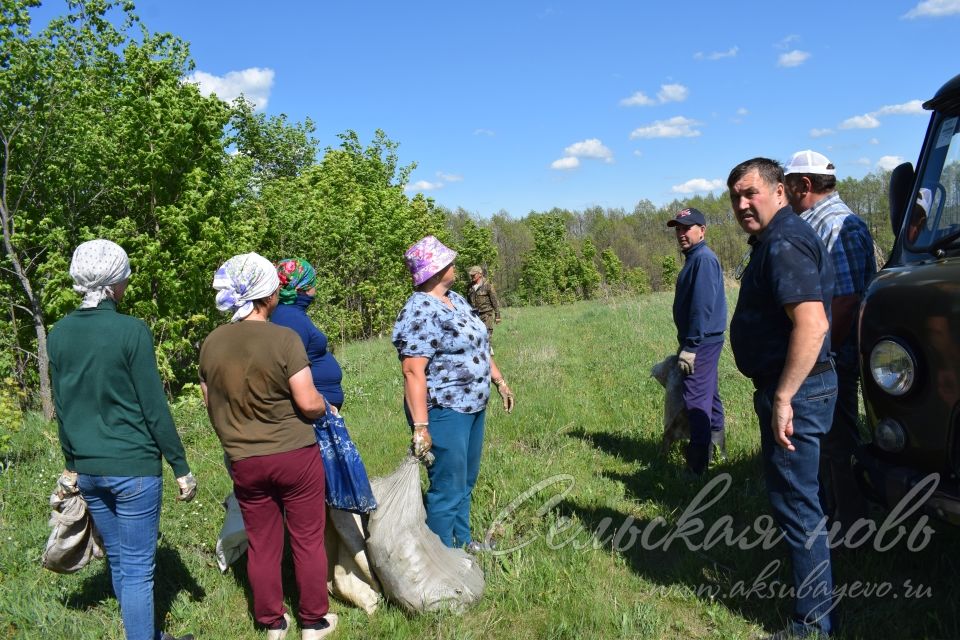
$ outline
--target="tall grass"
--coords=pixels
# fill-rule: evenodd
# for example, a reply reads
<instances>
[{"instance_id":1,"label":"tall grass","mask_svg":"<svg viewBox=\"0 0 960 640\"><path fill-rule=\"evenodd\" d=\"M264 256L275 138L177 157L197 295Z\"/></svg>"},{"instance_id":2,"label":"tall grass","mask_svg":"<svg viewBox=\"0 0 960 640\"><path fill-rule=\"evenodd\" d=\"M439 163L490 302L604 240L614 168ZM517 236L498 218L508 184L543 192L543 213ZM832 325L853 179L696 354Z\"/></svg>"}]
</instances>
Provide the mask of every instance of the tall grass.
<instances>
[{"instance_id":1,"label":"tall grass","mask_svg":"<svg viewBox=\"0 0 960 640\"><path fill-rule=\"evenodd\" d=\"M676 348L668 293L644 296L555 307L508 309L494 336L496 358L517 397L517 411L507 416L492 399L488 414L483 466L474 499L472 524L477 538L492 527L500 549L521 548L506 554L481 556L488 584L482 602L462 616L447 614L411 616L386 603L372 617L333 600L331 607L341 615L340 638L550 638L745 638L781 628L791 611L790 597L771 597L756 584L771 562L781 561L764 580L767 588L791 583L784 546L743 550L722 542L701 550L676 539L665 549L631 539L630 526L652 529L654 541L667 533L709 479L730 478L726 493L702 515L707 529L726 515L734 532L750 527L768 510L757 452L759 437L751 402L752 386L736 372L728 346L721 357L721 389L727 413L729 459L698 482L685 475L680 444L666 458L660 455L662 390L648 374L651 365ZM69 577L42 571L38 561L47 533L47 497L63 464L54 426L30 417L11 438L13 454L0 480L0 638L122 639L118 609L102 562ZM251 621L249 588L242 560L221 576L212 553L223 515L219 502L230 489L219 446L194 389L176 403L173 411L201 490L194 503L176 504L168 468L158 561L157 607L171 633L194 632L200 640L263 638ZM960 638L956 557L960 535L944 525L930 523L936 532L923 550L909 552L904 541L883 553L863 548L835 555L836 583L891 584L885 596L850 595L840 602L841 637ZM336 354L345 369L345 419L372 475L388 474L402 459L409 437L402 413L399 362L387 339L345 345ZM905 598L904 582L929 587L922 597ZM295 607L292 578L287 575L288 603ZM705 531L689 537L702 543Z\"/></svg>"}]
</instances>

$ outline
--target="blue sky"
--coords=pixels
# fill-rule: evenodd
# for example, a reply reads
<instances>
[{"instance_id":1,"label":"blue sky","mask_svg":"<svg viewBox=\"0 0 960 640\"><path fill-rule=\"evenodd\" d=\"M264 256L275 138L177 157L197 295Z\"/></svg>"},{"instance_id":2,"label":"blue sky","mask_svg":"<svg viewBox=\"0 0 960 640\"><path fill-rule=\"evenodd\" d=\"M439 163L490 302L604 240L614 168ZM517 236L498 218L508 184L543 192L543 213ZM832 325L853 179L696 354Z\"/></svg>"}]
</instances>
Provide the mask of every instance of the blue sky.
<instances>
[{"instance_id":1,"label":"blue sky","mask_svg":"<svg viewBox=\"0 0 960 640\"><path fill-rule=\"evenodd\" d=\"M659 205L698 193L720 193L731 166L758 154L786 161L794 151L811 148L827 155L837 165L839 177L857 177L917 157L928 118L918 105L960 71L956 56L960 24L960 0L757 2L482 2L171 0L140 0L136 10L151 31L169 31L190 42L200 88L228 99L242 91L267 113L315 121L321 146L337 145L336 133L352 128L367 142L378 127L399 144L401 163L417 162L407 192L421 191L448 208L460 207L484 217L503 209L516 217L551 208L622 207L629 211L644 197ZM62 11L62 0L50 1L35 13L37 20Z\"/></svg>"}]
</instances>

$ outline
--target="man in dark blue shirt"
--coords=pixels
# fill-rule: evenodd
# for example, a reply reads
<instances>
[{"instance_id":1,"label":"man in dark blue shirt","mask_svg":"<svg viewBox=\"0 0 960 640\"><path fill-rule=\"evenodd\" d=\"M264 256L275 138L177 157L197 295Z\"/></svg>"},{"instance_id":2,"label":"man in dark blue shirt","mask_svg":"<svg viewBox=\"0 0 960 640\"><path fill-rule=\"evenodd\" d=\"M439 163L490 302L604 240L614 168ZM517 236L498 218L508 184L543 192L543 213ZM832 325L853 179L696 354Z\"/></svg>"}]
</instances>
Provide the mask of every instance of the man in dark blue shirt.
<instances>
[{"instance_id":1,"label":"man in dark blue shirt","mask_svg":"<svg viewBox=\"0 0 960 640\"><path fill-rule=\"evenodd\" d=\"M811 227L788 207L782 167L774 160L755 158L734 167L727 180L733 211L740 226L751 235L752 255L742 277L740 293L729 331L737 368L755 384L754 404L759 420L766 485L774 516L791 551L796 609L782 637L805 637L818 634L829 635L832 628L832 575L827 533L819 498L819 464L821 440L831 427L837 392L837 378L830 355L829 322L835 275L826 248Z\"/></svg>"},{"instance_id":2,"label":"man in dark blue shirt","mask_svg":"<svg viewBox=\"0 0 960 640\"><path fill-rule=\"evenodd\" d=\"M694 207L680 210L666 225L674 228L679 246L685 257L685 263L677 278L673 308L673 316L677 331L679 345L678 364L683 374L683 399L690 427L690 441L685 452L687 466L694 474L701 475L709 464L711 442L716 448L721 458L725 458L724 425L724 412L718 385L718 364L723 345L727 311L722 271L717 256L705 243L706 223L704 215Z\"/></svg>"}]
</instances>

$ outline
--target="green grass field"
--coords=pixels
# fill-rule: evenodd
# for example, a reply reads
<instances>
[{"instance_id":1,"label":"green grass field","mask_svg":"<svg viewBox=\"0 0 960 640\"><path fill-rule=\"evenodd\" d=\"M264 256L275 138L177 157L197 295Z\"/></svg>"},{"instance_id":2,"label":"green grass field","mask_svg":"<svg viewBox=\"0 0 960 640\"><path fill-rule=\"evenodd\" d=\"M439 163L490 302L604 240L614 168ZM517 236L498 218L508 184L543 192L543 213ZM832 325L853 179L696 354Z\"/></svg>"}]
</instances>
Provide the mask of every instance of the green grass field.
<instances>
[{"instance_id":1,"label":"green grass field","mask_svg":"<svg viewBox=\"0 0 960 640\"><path fill-rule=\"evenodd\" d=\"M411 617L387 603L371 616L333 600L331 608L342 616L336 637L345 639L616 638L748 638L781 628L791 609L790 597L776 597L790 582L785 547L743 549L721 542L694 549L680 537L665 547L651 544L672 529L705 482L717 477L726 491L701 515L706 528L687 537L700 544L717 522L739 533L768 511L757 450L759 437L751 402L752 385L737 373L727 346L721 361L721 388L727 412L729 461L714 468L702 483L685 477L680 444L665 458L660 456L662 390L649 375L650 366L675 349L669 293L645 296L546 308L509 309L495 335L496 358L517 396L517 410L509 416L491 401L481 476L474 495L472 524L477 538L493 524L500 548L523 547L508 554L481 556L488 586L481 602L464 615L440 614ZM76 575L60 576L41 569L39 559L47 533L47 498L63 465L54 426L32 418L14 437L14 454L0 477L0 638L122 639L119 611L103 563L92 564ZM223 516L220 502L230 489L219 446L196 394L177 401L173 411L200 488L197 500L185 505L174 502L173 479L167 467L157 573L157 606L170 633L194 632L199 640L263 638L253 625L243 559L223 576L217 568L213 549ZM835 581L849 590L839 605L843 638L960 638L960 589L955 584L960 534L943 524L929 523L936 531L922 550L909 551L905 538L884 553L865 546L835 555ZM403 417L399 363L387 338L343 346L336 354L345 370L346 403L343 414L372 476L388 474L403 458L409 434ZM646 543L629 528L651 529ZM908 533L917 525L915 518L902 523ZM747 533L743 542L754 544L760 535ZM506 507L526 495L513 510Z\"/></svg>"}]
</instances>

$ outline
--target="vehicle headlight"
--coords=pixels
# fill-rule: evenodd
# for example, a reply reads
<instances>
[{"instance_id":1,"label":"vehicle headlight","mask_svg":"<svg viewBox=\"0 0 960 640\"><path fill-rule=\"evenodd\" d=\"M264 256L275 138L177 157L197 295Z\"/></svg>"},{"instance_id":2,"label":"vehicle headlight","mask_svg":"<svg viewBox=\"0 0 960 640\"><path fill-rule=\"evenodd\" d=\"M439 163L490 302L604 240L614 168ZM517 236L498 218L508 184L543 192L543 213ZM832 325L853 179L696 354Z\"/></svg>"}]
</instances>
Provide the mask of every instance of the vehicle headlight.
<instances>
[{"instance_id":1,"label":"vehicle headlight","mask_svg":"<svg viewBox=\"0 0 960 640\"><path fill-rule=\"evenodd\" d=\"M907 393L912 387L915 379L916 363L908 350L895 341L885 339L877 343L872 350L870 356L870 369L872 377L879 387L889 394L896 396L901 396Z\"/></svg>"}]
</instances>

